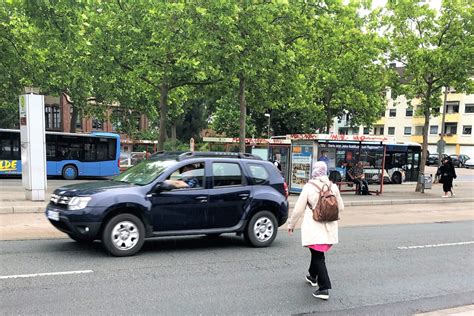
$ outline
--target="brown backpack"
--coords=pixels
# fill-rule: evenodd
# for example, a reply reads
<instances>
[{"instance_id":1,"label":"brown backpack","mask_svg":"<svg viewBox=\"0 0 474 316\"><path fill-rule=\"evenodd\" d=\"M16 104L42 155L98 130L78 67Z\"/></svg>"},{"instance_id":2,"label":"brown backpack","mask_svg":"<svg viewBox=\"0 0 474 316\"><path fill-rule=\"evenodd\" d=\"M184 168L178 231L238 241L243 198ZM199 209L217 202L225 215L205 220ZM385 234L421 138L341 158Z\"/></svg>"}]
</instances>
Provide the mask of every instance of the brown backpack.
<instances>
[{"instance_id":1,"label":"brown backpack","mask_svg":"<svg viewBox=\"0 0 474 316\"><path fill-rule=\"evenodd\" d=\"M307 182L315 186L320 191L318 200L316 206L312 207L308 204L313 212L313 219L316 221L323 221L321 222L330 221L335 221L339 219L339 212L337 199L331 189L332 183L331 181L329 186L324 184L322 188L311 182Z\"/></svg>"}]
</instances>

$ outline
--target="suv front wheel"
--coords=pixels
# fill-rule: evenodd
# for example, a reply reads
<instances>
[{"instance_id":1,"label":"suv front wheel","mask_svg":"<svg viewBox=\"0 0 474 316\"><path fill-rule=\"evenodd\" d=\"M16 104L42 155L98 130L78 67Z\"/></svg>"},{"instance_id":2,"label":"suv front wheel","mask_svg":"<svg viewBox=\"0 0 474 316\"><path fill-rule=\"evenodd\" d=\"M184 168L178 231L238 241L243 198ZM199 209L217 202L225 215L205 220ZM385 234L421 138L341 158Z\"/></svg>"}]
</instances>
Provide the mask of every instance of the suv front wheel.
<instances>
[{"instance_id":1,"label":"suv front wheel","mask_svg":"<svg viewBox=\"0 0 474 316\"><path fill-rule=\"evenodd\" d=\"M107 223L103 231L102 238L102 242L106 250L113 255L121 257L124 256L129 256L133 255L139 251L143 245L145 238L145 229L141 220L133 214L120 214L110 219Z\"/></svg>"},{"instance_id":2,"label":"suv front wheel","mask_svg":"<svg viewBox=\"0 0 474 316\"><path fill-rule=\"evenodd\" d=\"M248 224L244 233L245 240L253 247L266 247L270 245L276 237L278 229L277 221L275 217L271 212L267 211L260 211L253 215Z\"/></svg>"}]
</instances>

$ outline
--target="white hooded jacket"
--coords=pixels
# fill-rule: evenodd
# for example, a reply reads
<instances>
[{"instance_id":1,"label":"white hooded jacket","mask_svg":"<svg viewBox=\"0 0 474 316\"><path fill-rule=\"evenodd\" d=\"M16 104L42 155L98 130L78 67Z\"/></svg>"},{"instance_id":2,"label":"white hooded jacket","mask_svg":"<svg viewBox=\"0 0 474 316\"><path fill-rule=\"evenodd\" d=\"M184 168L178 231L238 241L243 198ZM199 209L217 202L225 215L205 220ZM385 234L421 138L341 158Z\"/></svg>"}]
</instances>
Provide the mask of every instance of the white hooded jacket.
<instances>
[{"instance_id":1,"label":"white hooded jacket","mask_svg":"<svg viewBox=\"0 0 474 316\"><path fill-rule=\"evenodd\" d=\"M288 223L288 228L293 230L302 215L303 215L303 221L301 227L302 246L305 246L319 244L338 244L338 221L326 222L319 222L314 220L312 209L307 205L315 206L319 198L319 194L320 190L311 184L305 184L299 197L293 209L292 214ZM339 212L340 214L344 209L344 205L337 185L332 184L331 189L337 200ZM321 188L324 184L329 185L330 181L327 176L322 176L310 181Z\"/></svg>"}]
</instances>

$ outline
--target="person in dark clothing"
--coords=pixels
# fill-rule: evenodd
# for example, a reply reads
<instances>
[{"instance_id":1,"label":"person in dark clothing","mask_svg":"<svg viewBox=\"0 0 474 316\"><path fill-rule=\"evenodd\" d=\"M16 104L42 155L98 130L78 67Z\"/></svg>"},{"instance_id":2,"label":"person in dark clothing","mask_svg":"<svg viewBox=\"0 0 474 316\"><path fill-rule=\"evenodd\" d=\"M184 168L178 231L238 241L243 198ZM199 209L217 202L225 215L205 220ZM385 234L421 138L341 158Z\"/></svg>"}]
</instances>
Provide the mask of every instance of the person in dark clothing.
<instances>
[{"instance_id":1,"label":"person in dark clothing","mask_svg":"<svg viewBox=\"0 0 474 316\"><path fill-rule=\"evenodd\" d=\"M356 165L351 168L347 173L348 177L357 185L358 185L360 192L359 190L358 194L362 194L362 192L366 192L366 194L371 195L368 188L368 183L365 179L362 162L360 160Z\"/></svg>"},{"instance_id":2,"label":"person in dark clothing","mask_svg":"<svg viewBox=\"0 0 474 316\"><path fill-rule=\"evenodd\" d=\"M447 198L450 191L450 196L454 198L455 195L452 189L453 185L453 179L456 179L457 176L455 170L454 166L450 158L451 157L445 157L442 162L442 164L438 169L436 176L440 177L440 178L439 182L443 184L443 187L444 195L441 196Z\"/></svg>"}]
</instances>

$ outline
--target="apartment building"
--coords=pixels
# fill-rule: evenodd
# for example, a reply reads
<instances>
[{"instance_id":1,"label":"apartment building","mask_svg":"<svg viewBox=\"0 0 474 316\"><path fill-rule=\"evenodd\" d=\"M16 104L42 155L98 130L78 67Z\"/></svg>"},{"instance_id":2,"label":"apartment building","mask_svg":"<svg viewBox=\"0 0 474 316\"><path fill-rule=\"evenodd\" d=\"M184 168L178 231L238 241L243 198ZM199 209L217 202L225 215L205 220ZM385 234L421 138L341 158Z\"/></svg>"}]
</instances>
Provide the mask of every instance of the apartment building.
<instances>
[{"instance_id":1,"label":"apartment building","mask_svg":"<svg viewBox=\"0 0 474 316\"><path fill-rule=\"evenodd\" d=\"M439 111L439 115L430 117L428 136L428 150L432 153L437 153L437 143L443 130L445 134L444 139L446 143L445 150L445 154L465 154L474 158L474 136L472 132L472 127L474 124L474 94L462 94L452 91L447 94L446 114L444 126L442 126L442 105ZM340 120L335 120L332 130L334 133L347 134L383 135L393 137L398 141L406 142L410 141L422 144L423 140L423 135L424 117L417 114L416 108L420 103L419 99L412 100L411 107L408 101L404 96L400 96L392 101L389 90L387 93L387 106L383 116L375 123L371 129L363 127L351 127L350 118L344 117Z\"/></svg>"}]
</instances>

